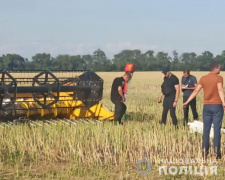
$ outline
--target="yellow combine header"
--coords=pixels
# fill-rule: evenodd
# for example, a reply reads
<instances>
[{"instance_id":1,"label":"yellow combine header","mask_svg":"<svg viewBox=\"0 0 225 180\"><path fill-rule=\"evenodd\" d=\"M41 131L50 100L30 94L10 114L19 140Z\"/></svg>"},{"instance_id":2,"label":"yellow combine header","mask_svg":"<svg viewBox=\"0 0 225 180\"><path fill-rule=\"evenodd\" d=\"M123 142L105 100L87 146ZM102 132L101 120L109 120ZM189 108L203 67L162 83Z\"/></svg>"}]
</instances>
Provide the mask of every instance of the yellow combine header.
<instances>
[{"instance_id":1,"label":"yellow combine header","mask_svg":"<svg viewBox=\"0 0 225 180\"><path fill-rule=\"evenodd\" d=\"M1 71L0 94L0 117L1 121L15 119L20 117L32 119L55 118L67 118L71 119L82 118L92 118L100 120L108 119L113 121L114 114L104 107L100 101L102 99L103 89L103 81L97 74L92 71L38 71L20 71L16 72L3 70Z\"/></svg>"}]
</instances>

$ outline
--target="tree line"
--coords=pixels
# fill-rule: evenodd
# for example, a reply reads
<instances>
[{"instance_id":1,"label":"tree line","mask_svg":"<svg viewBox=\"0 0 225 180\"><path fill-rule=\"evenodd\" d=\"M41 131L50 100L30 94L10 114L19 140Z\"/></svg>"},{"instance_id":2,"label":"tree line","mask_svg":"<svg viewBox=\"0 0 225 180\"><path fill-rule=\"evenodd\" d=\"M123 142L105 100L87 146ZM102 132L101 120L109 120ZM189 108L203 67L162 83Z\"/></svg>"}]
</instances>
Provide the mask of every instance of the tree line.
<instances>
[{"instance_id":1,"label":"tree line","mask_svg":"<svg viewBox=\"0 0 225 180\"><path fill-rule=\"evenodd\" d=\"M31 60L24 58L18 54L8 54L0 56L0 69L13 70L75 70L79 70L83 69L97 71L123 71L126 63L131 63L135 64L135 71L160 71L163 67L168 66L174 71L180 71L185 69L189 69L193 71L208 71L208 69L210 62L215 61L221 64L221 69L225 71L225 50L219 55L214 56L210 51L204 51L200 56L193 52L185 52L180 55L174 50L171 56L165 52L160 52L156 53L152 50L148 50L147 52L143 53L139 50L124 50L117 54L116 53L112 59L108 58L103 50L98 49L92 53L94 54L80 55L58 55L57 57L53 57L49 54L45 53L39 53L33 56Z\"/></svg>"}]
</instances>

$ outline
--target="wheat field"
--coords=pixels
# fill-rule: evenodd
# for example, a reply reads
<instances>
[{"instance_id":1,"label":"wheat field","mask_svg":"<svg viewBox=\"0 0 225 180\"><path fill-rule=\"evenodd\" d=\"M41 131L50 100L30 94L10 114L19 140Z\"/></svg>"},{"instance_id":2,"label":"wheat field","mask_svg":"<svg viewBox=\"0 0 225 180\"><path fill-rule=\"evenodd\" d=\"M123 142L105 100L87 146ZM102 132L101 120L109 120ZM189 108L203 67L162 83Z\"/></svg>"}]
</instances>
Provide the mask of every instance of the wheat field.
<instances>
[{"instance_id":1,"label":"wheat field","mask_svg":"<svg viewBox=\"0 0 225 180\"><path fill-rule=\"evenodd\" d=\"M179 123L179 129L175 130L172 125L172 121L168 113L167 123L166 126L161 126L159 122L161 118L162 108L162 104L157 103L158 96L160 95L160 86L163 80L163 74L160 72L135 72L130 84L127 102L127 112L123 119L124 125L119 127L108 121L98 122L90 120L88 121L78 121L74 124L65 125L64 123L51 124L44 126L36 126L32 127L25 124L0 128L0 179L102 179L189 179L224 179L225 175L225 135L222 133L221 143L222 159L216 162L218 174L199 176L189 174L163 175L159 175L159 167L163 165L167 166L171 165L159 160L166 159L202 159L201 145L202 141L202 134L191 134L188 129L182 126L183 115L181 107L182 103L182 94L181 92L176 111ZM113 111L113 105L110 100L110 93L112 81L116 77L122 76L124 72L102 72L97 74L104 79L104 90L102 102L108 109ZM137 161L143 158L148 159L153 167L149 174L143 175L137 172ZM202 121L203 93L201 92L197 97L197 108L201 122ZM191 72L198 79L209 72ZM182 72L172 72L181 80ZM209 159L214 159L213 153L210 153ZM195 166L201 166L202 162L197 162ZM192 120L191 110L189 113L190 122ZM213 165L209 161L208 166ZM179 166L179 164L175 164L172 166ZM225 73L220 73L224 77Z\"/></svg>"}]
</instances>

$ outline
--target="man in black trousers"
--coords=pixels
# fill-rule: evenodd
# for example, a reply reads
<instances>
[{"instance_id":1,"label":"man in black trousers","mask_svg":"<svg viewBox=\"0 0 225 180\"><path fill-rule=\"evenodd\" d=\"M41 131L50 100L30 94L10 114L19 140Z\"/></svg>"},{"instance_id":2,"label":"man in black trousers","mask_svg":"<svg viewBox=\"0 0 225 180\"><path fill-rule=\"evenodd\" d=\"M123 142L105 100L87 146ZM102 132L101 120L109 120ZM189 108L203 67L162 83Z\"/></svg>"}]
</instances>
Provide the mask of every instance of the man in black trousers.
<instances>
[{"instance_id":1,"label":"man in black trousers","mask_svg":"<svg viewBox=\"0 0 225 180\"><path fill-rule=\"evenodd\" d=\"M131 78L131 74L130 72L126 72L122 77L118 77L114 79L111 90L111 100L115 105L115 109L114 122L121 124L122 124L121 120L123 115L125 114L126 110L126 105L124 104L125 100L124 94L123 91L125 82L128 82Z\"/></svg>"},{"instance_id":2,"label":"man in black trousers","mask_svg":"<svg viewBox=\"0 0 225 180\"><path fill-rule=\"evenodd\" d=\"M163 68L162 72L164 75L164 81L161 87L161 90L162 92L158 100L158 104L162 102L162 98L164 95L162 119L160 123L162 124L166 124L166 120L168 111L170 110L170 115L172 119L173 124L177 129L177 123L178 123L175 111L176 109L177 103L179 96L180 90L179 81L177 77L170 72L170 68L168 67L164 67L166 68Z\"/></svg>"},{"instance_id":3,"label":"man in black trousers","mask_svg":"<svg viewBox=\"0 0 225 180\"><path fill-rule=\"evenodd\" d=\"M196 77L190 74L190 70L184 70L183 73L182 80L181 80L183 95L183 103L185 103L194 90L197 84L197 80ZM198 114L196 108L196 97L190 101L190 102L184 109L184 127L188 122L188 118L189 106L190 104L190 108L191 107L194 120L198 120Z\"/></svg>"}]
</instances>

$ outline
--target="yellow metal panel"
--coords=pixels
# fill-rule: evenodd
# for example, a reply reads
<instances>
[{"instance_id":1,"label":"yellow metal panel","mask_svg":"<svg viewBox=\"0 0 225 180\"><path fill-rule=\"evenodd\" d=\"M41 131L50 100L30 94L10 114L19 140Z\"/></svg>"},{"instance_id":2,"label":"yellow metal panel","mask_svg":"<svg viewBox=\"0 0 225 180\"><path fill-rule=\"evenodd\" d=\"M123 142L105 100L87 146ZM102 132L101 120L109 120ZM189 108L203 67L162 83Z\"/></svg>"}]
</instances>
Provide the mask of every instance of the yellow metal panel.
<instances>
[{"instance_id":1,"label":"yellow metal panel","mask_svg":"<svg viewBox=\"0 0 225 180\"><path fill-rule=\"evenodd\" d=\"M42 117L44 116L51 115L55 117L59 116L63 116L68 117L71 119L80 118L94 118L100 120L108 119L113 121L114 117L114 113L109 111L109 110L102 105L102 103L97 104L89 108L85 106L85 105L82 101L78 100L73 100L73 98L67 93L60 93L59 101L53 105L52 104L51 109L42 109L41 106L36 103L33 98L28 98L33 95L29 94L31 93L20 93L18 97L24 97L22 98L17 98L16 102L18 106L22 109L27 110L27 117L32 116L34 116L38 118L38 115ZM52 102L54 99L50 98L47 98L46 101L47 104ZM42 102L45 100L41 97L38 101Z\"/></svg>"},{"instance_id":2,"label":"yellow metal panel","mask_svg":"<svg viewBox=\"0 0 225 180\"><path fill-rule=\"evenodd\" d=\"M103 107L101 103L100 103L98 104L97 104L88 109L86 108L78 108L74 110L71 114L71 119L78 118L95 118L99 120L110 119L108 120L113 120L114 118L114 113L110 112L109 110L104 107Z\"/></svg>"}]
</instances>

